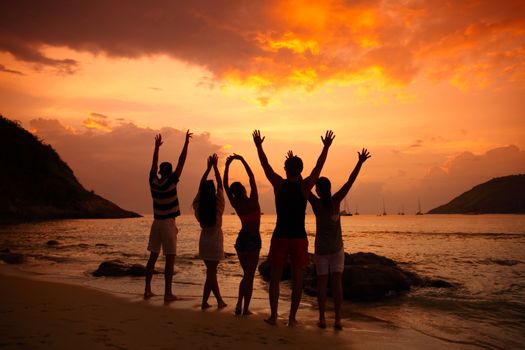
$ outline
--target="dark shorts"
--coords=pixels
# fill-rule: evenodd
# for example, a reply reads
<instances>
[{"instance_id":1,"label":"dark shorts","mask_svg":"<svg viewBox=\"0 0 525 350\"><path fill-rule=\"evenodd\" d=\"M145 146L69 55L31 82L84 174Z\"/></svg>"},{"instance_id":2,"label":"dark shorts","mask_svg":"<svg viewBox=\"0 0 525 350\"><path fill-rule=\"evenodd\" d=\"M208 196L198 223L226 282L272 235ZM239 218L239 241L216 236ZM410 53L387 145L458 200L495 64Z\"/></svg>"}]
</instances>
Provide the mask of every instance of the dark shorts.
<instances>
[{"instance_id":1,"label":"dark shorts","mask_svg":"<svg viewBox=\"0 0 525 350\"><path fill-rule=\"evenodd\" d=\"M290 256L290 261L293 267L297 267L301 268L306 266L309 264L308 245L308 240L305 238L294 238L290 239L286 238L272 238L269 252L268 259L272 265L280 266L284 266Z\"/></svg>"},{"instance_id":2,"label":"dark shorts","mask_svg":"<svg viewBox=\"0 0 525 350\"><path fill-rule=\"evenodd\" d=\"M246 234L240 233L236 239L235 248L237 252L252 252L259 251L262 245L260 235Z\"/></svg>"}]
</instances>

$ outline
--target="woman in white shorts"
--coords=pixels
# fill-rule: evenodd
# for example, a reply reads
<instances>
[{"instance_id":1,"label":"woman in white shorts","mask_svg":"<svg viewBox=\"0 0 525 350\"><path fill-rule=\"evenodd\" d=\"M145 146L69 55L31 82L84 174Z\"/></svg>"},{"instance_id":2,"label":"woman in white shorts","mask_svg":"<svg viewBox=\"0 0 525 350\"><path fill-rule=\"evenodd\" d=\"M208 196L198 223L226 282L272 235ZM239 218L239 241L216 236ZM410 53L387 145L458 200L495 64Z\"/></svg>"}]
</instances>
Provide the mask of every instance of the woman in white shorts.
<instances>
[{"instance_id":1,"label":"woman in white shorts","mask_svg":"<svg viewBox=\"0 0 525 350\"><path fill-rule=\"evenodd\" d=\"M201 308L204 310L210 307L208 299L212 291L218 303L219 309L227 306L221 296L217 279L217 269L219 261L224 259L222 224L222 216L225 204L221 177L217 166L218 156L215 154L208 158L207 168L201 180L198 193L193 202L193 206L195 215L201 226L201 232L199 242L199 257L204 260L206 267L206 280L204 286ZM212 167L213 167L217 184L217 191L212 180L207 180L207 178Z\"/></svg>"},{"instance_id":2,"label":"woman in white shorts","mask_svg":"<svg viewBox=\"0 0 525 350\"><path fill-rule=\"evenodd\" d=\"M322 328L326 328L325 312L327 286L329 273L332 275L332 292L334 300L335 321L334 328L338 330L342 330L341 317L341 305L343 296L342 283L342 274L344 270L344 251L340 219L340 203L345 198L358 175L362 165L370 156L367 150L363 148L362 152L358 152L358 161L347 181L332 197L331 192L331 182L325 177L320 177L316 184L316 192L319 197L311 193L308 199L316 216L316 226L315 249L314 261L316 265L318 302L319 308L319 318L318 327Z\"/></svg>"}]
</instances>

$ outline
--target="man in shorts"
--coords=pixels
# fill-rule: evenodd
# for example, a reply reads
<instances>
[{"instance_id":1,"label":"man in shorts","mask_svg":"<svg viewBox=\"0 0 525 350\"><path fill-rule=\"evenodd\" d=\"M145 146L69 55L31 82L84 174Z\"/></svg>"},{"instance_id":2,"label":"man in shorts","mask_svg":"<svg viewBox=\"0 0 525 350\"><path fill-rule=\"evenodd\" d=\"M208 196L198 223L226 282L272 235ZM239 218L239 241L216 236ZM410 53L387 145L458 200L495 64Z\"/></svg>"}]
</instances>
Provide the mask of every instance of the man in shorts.
<instances>
[{"instance_id":1,"label":"man in shorts","mask_svg":"<svg viewBox=\"0 0 525 350\"><path fill-rule=\"evenodd\" d=\"M269 254L268 258L271 266L271 271L269 296L271 311L271 316L264 321L272 325L276 324L278 312L279 286L285 264L290 257L292 268L292 299L288 323L289 327L297 324L296 315L302 295L303 268L309 264L308 247L308 242L305 229L305 216L307 199L311 190L319 178L323 166L327 157L329 148L335 136L332 131L326 131L325 138L321 137L324 147L311 174L304 180L301 175L303 168L303 161L289 150L285 164L286 179L275 173L270 165L262 147L263 139L258 129L252 133L260 161L266 176L272 185L274 190L277 215L277 222L272 236Z\"/></svg>"},{"instance_id":2,"label":"man in shorts","mask_svg":"<svg viewBox=\"0 0 525 350\"><path fill-rule=\"evenodd\" d=\"M165 265L165 288L164 299L167 303L178 299L172 292L172 283L177 241L177 236L178 230L176 226L175 218L180 215L179 205L176 186L179 180L186 159L189 141L192 135L188 130L186 133L185 142L179 158L177 166L173 173L171 163L167 162L161 163L159 169L158 164L159 149L162 144L162 139L160 134L156 135L152 165L149 176L149 181L152 198L153 200L154 220L152 224L149 239L148 248L150 255L147 265L145 284L144 299L148 299L155 295L151 289L151 282L155 264L162 248L166 260Z\"/></svg>"}]
</instances>

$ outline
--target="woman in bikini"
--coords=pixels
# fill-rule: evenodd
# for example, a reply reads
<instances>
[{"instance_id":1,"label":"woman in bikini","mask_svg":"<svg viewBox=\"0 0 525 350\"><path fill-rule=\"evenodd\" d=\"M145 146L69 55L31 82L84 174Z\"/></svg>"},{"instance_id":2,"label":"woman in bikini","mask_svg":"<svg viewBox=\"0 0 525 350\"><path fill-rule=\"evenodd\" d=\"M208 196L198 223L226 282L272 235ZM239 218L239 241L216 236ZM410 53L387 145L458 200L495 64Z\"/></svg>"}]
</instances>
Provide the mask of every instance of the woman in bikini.
<instances>
[{"instance_id":1,"label":"woman in bikini","mask_svg":"<svg viewBox=\"0 0 525 350\"><path fill-rule=\"evenodd\" d=\"M254 275L258 264L259 254L261 248L260 225L261 210L258 200L258 194L254 176L252 171L243 157L239 155L235 154L228 157L226 161L224 177L224 188L231 204L235 210L241 221L241 229L236 240L235 247L243 272L243 277L239 286L238 300L235 310L235 315L250 315L249 307L253 289ZM248 175L250 187L250 195L248 196L245 187L239 182L233 182L230 187L228 180L229 168L233 160L239 160L243 165Z\"/></svg>"}]
</instances>

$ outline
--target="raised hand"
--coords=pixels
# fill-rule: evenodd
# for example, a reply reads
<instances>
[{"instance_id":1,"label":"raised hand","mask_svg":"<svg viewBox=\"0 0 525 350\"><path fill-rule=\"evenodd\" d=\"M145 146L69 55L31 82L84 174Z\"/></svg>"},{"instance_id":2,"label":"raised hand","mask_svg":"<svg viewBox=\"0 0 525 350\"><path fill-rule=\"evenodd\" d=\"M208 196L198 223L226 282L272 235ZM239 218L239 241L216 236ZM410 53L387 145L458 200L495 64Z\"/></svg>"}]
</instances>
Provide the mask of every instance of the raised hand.
<instances>
[{"instance_id":1,"label":"raised hand","mask_svg":"<svg viewBox=\"0 0 525 350\"><path fill-rule=\"evenodd\" d=\"M209 156L207 159L207 169L211 169L211 168L213 165L213 156Z\"/></svg>"},{"instance_id":2,"label":"raised hand","mask_svg":"<svg viewBox=\"0 0 525 350\"><path fill-rule=\"evenodd\" d=\"M368 150L363 148L361 152L357 152L358 154L358 159L360 163L364 163L367 159L371 157L370 152L369 154Z\"/></svg>"},{"instance_id":3,"label":"raised hand","mask_svg":"<svg viewBox=\"0 0 525 350\"><path fill-rule=\"evenodd\" d=\"M332 143L335 137L332 130L327 130L324 139L321 135L321 139L323 143L323 144L325 147L329 147Z\"/></svg>"},{"instance_id":4,"label":"raised hand","mask_svg":"<svg viewBox=\"0 0 525 350\"><path fill-rule=\"evenodd\" d=\"M266 137L262 137L261 139L261 135L259 130L254 130L252 134L255 145L258 146L262 144L265 138Z\"/></svg>"},{"instance_id":5,"label":"raised hand","mask_svg":"<svg viewBox=\"0 0 525 350\"><path fill-rule=\"evenodd\" d=\"M215 152L211 157L210 155L211 161L211 163L213 167L217 167L218 163L218 156Z\"/></svg>"},{"instance_id":6,"label":"raised hand","mask_svg":"<svg viewBox=\"0 0 525 350\"><path fill-rule=\"evenodd\" d=\"M287 157L287 159L292 158L296 155L293 154L293 151L289 150L287 153L286 159Z\"/></svg>"},{"instance_id":7,"label":"raised hand","mask_svg":"<svg viewBox=\"0 0 525 350\"><path fill-rule=\"evenodd\" d=\"M155 137L155 148L158 148L163 144L161 134L157 134Z\"/></svg>"},{"instance_id":8,"label":"raised hand","mask_svg":"<svg viewBox=\"0 0 525 350\"><path fill-rule=\"evenodd\" d=\"M193 133L190 133L189 128L186 133L185 140L186 143L188 143L190 138L193 136Z\"/></svg>"}]
</instances>

